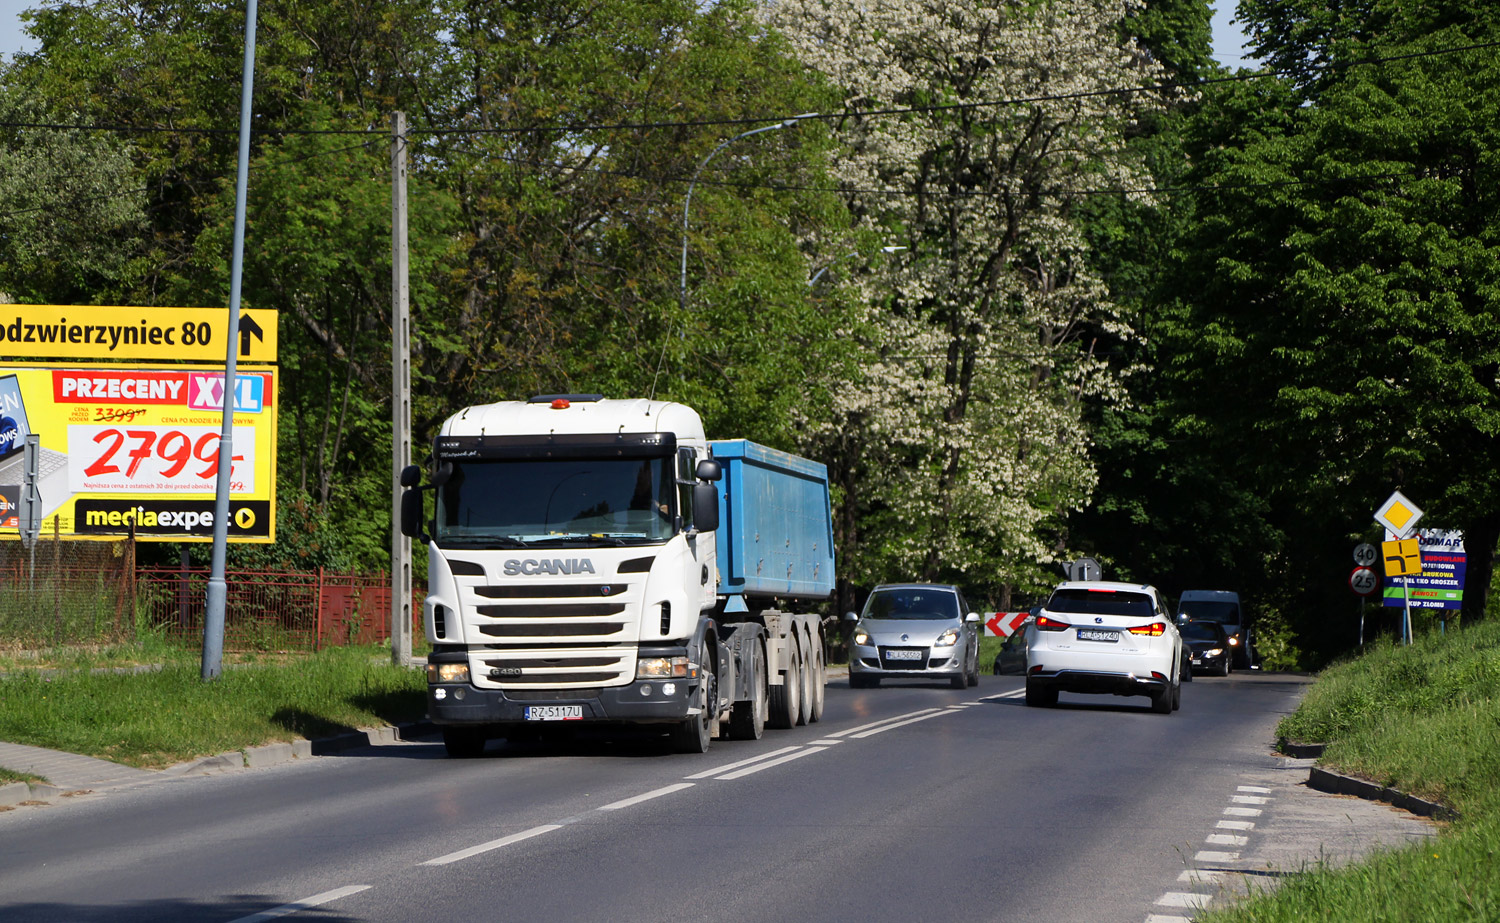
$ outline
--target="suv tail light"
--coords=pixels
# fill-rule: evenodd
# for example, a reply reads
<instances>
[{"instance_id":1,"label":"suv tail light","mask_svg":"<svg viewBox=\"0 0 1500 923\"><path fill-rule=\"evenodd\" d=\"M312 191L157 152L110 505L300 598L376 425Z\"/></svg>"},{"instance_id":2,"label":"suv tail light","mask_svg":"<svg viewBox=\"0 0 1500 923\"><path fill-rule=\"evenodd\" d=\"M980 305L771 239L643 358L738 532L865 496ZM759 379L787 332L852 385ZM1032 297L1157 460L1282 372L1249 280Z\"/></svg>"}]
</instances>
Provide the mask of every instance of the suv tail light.
<instances>
[{"instance_id":1,"label":"suv tail light","mask_svg":"<svg viewBox=\"0 0 1500 923\"><path fill-rule=\"evenodd\" d=\"M1036 618L1035 625L1038 630L1045 631L1061 631L1066 630L1072 627L1070 624L1050 618L1044 615L1039 614Z\"/></svg>"},{"instance_id":2,"label":"suv tail light","mask_svg":"<svg viewBox=\"0 0 1500 923\"><path fill-rule=\"evenodd\" d=\"M1159 621L1150 624L1131 627L1127 630L1134 635L1143 635L1155 637L1160 636L1165 633L1165 623Z\"/></svg>"}]
</instances>

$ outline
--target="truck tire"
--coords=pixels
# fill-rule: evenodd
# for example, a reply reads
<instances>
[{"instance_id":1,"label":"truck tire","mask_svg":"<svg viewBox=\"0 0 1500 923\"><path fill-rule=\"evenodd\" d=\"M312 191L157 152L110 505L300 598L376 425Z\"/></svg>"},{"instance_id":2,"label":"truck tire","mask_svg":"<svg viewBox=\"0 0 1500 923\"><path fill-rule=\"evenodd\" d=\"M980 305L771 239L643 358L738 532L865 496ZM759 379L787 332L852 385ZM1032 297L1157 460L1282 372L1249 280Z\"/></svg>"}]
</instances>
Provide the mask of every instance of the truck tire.
<instances>
[{"instance_id":1,"label":"truck tire","mask_svg":"<svg viewBox=\"0 0 1500 923\"><path fill-rule=\"evenodd\" d=\"M799 635L799 650L801 654L801 692L797 725L806 725L812 723L812 714L816 668L815 658L811 651L809 644L801 640Z\"/></svg>"},{"instance_id":2,"label":"truck tire","mask_svg":"<svg viewBox=\"0 0 1500 923\"><path fill-rule=\"evenodd\" d=\"M443 727L442 736L446 754L451 758L474 758L483 754L487 741L486 735L480 730L464 727Z\"/></svg>"},{"instance_id":3,"label":"truck tire","mask_svg":"<svg viewBox=\"0 0 1500 923\"><path fill-rule=\"evenodd\" d=\"M765 651L761 643L754 643L753 663L754 680L752 685L751 698L747 701L736 702L730 716L729 735L731 739L756 740L761 738L766 725L769 709Z\"/></svg>"},{"instance_id":4,"label":"truck tire","mask_svg":"<svg viewBox=\"0 0 1500 923\"><path fill-rule=\"evenodd\" d=\"M689 716L673 728L671 735L673 749L680 753L704 753L708 751L714 732L714 720L713 707L717 700L716 675L711 669L704 672L703 682L699 683L698 700L699 714Z\"/></svg>"},{"instance_id":5,"label":"truck tire","mask_svg":"<svg viewBox=\"0 0 1500 923\"><path fill-rule=\"evenodd\" d=\"M809 717L809 723L816 723L820 721L823 715L825 702L825 691L827 675L821 636L813 640L814 660L814 668L812 672L812 693Z\"/></svg>"},{"instance_id":6,"label":"truck tire","mask_svg":"<svg viewBox=\"0 0 1500 923\"><path fill-rule=\"evenodd\" d=\"M789 650L788 661L781 686L771 686L770 693L770 710L771 726L778 728L790 728L796 725L801 715L801 690L802 686L800 653L797 648L794 635L787 639Z\"/></svg>"}]
</instances>

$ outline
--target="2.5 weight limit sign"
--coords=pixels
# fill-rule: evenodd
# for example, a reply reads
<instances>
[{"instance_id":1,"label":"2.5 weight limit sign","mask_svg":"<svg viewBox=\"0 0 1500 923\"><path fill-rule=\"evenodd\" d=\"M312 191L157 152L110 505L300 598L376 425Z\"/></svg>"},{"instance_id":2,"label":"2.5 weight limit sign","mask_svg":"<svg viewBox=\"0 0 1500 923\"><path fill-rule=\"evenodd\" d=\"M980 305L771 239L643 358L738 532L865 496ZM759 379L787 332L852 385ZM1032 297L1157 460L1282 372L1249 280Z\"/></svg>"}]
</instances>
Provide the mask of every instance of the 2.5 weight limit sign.
<instances>
[{"instance_id":1,"label":"2.5 weight limit sign","mask_svg":"<svg viewBox=\"0 0 1500 923\"><path fill-rule=\"evenodd\" d=\"M1361 596L1368 596L1374 593L1379 587L1379 579L1375 571L1367 567L1357 567L1349 574L1348 583L1353 592Z\"/></svg>"}]
</instances>

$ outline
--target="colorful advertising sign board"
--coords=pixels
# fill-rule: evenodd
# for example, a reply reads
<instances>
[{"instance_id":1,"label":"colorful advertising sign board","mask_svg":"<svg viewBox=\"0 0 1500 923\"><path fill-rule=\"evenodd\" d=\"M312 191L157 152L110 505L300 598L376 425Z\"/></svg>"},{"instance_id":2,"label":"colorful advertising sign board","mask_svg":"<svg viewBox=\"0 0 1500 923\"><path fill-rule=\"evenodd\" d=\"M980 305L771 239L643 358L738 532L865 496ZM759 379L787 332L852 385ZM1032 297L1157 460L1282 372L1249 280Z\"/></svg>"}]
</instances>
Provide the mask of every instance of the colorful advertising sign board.
<instances>
[{"instance_id":1,"label":"colorful advertising sign board","mask_svg":"<svg viewBox=\"0 0 1500 923\"><path fill-rule=\"evenodd\" d=\"M63 368L20 367L0 368L0 540L17 536L17 504L24 478L22 445L28 432L40 437L37 479L42 499L43 536L56 531L67 538L114 540L133 531L138 541L212 541L217 487L218 455L225 399L232 401L233 414L229 541L265 543L275 539L276 369L239 367L234 387L226 390L222 368L183 365L138 367L75 365Z\"/></svg>"},{"instance_id":2,"label":"colorful advertising sign board","mask_svg":"<svg viewBox=\"0 0 1500 923\"><path fill-rule=\"evenodd\" d=\"M1421 572L1408 578L1409 586L1403 589L1403 578L1388 579L1383 586L1383 604L1388 607L1405 607L1408 593L1411 609L1461 609L1466 572L1466 554L1462 531L1424 529L1418 531L1415 537L1420 547Z\"/></svg>"},{"instance_id":3,"label":"colorful advertising sign board","mask_svg":"<svg viewBox=\"0 0 1500 923\"><path fill-rule=\"evenodd\" d=\"M224 362L227 350L229 318L227 309L164 307L0 305L0 354L17 361L59 359L69 363L97 361L173 361ZM277 311L243 308L235 336L237 340L237 361L248 363L272 363L277 360Z\"/></svg>"}]
</instances>

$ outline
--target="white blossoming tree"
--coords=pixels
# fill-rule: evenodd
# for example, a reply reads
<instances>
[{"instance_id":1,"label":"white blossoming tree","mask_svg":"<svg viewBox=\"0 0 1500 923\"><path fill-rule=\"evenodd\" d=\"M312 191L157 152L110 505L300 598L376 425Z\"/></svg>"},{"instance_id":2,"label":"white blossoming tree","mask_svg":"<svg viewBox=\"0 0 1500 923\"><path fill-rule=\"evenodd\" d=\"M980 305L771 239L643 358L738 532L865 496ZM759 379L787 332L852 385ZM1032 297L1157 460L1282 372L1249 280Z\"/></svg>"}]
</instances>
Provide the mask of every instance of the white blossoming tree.
<instances>
[{"instance_id":1,"label":"white blossoming tree","mask_svg":"<svg viewBox=\"0 0 1500 923\"><path fill-rule=\"evenodd\" d=\"M1058 571L1049 565L1068 553L1063 517L1087 502L1096 480L1083 413L1086 399L1123 400L1122 376L1094 348L1133 335L1115 314L1072 213L1081 196L1112 189L1143 198L1150 176L1129 154L1124 140L1144 109L1160 106L1160 69L1123 34L1132 0L1045 0L1025 3L976 0L777 0L764 8L765 21L787 38L803 61L845 94L844 116L835 128L849 148L834 170L863 232L873 227L905 248L897 262L863 277L859 294L869 307L865 362L858 375L832 385L838 404L822 426L808 422L812 447L833 461L845 510L839 537L844 577L862 586L884 579L953 579L1008 605L1011 587L1039 588Z\"/></svg>"}]
</instances>

